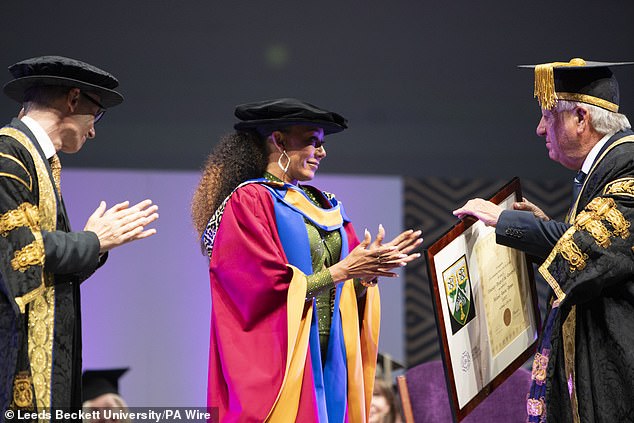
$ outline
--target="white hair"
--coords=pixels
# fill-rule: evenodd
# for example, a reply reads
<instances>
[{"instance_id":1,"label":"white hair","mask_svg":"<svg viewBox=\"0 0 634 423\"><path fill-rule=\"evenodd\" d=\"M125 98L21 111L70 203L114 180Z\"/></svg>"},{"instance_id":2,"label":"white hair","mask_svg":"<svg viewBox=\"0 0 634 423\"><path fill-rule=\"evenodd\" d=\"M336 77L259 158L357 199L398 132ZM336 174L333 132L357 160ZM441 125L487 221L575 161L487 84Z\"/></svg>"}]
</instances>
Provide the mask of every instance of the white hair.
<instances>
[{"instance_id":1,"label":"white hair","mask_svg":"<svg viewBox=\"0 0 634 423\"><path fill-rule=\"evenodd\" d=\"M118 423L131 423L132 421L129 415L129 407L123 398L119 395L115 393L105 393L93 399L83 402L82 408L85 413L83 419L82 418L83 423L91 423L96 420L92 418L91 414L98 416L102 416L106 408L116 414L117 413L123 417L122 419L111 420ZM96 415L91 411L99 411Z\"/></svg>"},{"instance_id":2,"label":"white hair","mask_svg":"<svg viewBox=\"0 0 634 423\"><path fill-rule=\"evenodd\" d=\"M602 108L586 103L563 100L559 100L555 107L555 111L559 113L565 111L571 111L578 107L582 107L589 111L591 119L590 121L593 128L599 133L603 135L608 134L612 134L626 129L630 129L631 125L628 119L625 115L616 112L612 112Z\"/></svg>"}]
</instances>

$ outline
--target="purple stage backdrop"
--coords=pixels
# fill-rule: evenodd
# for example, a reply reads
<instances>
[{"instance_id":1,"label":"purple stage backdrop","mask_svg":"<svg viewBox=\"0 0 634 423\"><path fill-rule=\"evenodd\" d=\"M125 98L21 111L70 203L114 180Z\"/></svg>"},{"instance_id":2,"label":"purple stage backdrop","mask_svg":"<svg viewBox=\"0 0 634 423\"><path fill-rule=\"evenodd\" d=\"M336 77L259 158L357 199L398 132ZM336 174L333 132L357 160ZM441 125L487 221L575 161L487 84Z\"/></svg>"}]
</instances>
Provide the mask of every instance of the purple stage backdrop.
<instances>
[{"instance_id":1,"label":"purple stage backdrop","mask_svg":"<svg viewBox=\"0 0 634 423\"><path fill-rule=\"evenodd\" d=\"M199 175L193 172L136 171L66 169L62 178L62 188L74 230L81 230L86 220L103 199L109 206L127 199L134 203L149 197L159 206L158 234L150 238L111 251L107 264L82 285L83 351L83 368L131 367L131 371L121 378L121 392L131 406L202 406L206 405L207 362L209 339L209 320L211 304L208 285L207 260L199 251L197 239L189 219L189 203ZM316 179L315 185L336 195L343 203L359 234L367 227L374 235L379 222L384 225L389 236L397 234L402 228L402 183L399 177L383 177L323 175ZM382 324L380 350L401 361L404 357L403 302L403 280L382 279Z\"/></svg>"}]
</instances>

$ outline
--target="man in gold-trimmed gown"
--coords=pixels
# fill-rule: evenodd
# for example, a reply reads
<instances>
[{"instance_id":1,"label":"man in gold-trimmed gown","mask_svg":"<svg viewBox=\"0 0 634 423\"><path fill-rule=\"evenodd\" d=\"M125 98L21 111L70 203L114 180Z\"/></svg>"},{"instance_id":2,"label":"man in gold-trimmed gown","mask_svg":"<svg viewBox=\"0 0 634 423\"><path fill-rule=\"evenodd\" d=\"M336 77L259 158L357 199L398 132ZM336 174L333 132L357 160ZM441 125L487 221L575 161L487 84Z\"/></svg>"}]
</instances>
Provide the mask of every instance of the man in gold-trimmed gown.
<instances>
[{"instance_id":1,"label":"man in gold-trimmed gown","mask_svg":"<svg viewBox=\"0 0 634 423\"><path fill-rule=\"evenodd\" d=\"M23 416L35 416L40 420L56 420L52 409L62 409L66 412L78 411L81 406L81 355L80 284L105 262L109 250L125 243L153 235L156 231L145 227L158 218L157 207L148 199L131 207L126 201L108 209L103 201L87 221L83 231L71 231L60 187L61 166L57 152L74 153L80 150L86 141L95 137L95 124L103 115L106 109L120 104L124 97L114 89L119 85L117 79L101 69L80 61L58 56L43 56L25 60L8 67L14 79L4 86L4 94L23 105L20 116L0 130L0 415L27 421Z\"/></svg>"}]
</instances>

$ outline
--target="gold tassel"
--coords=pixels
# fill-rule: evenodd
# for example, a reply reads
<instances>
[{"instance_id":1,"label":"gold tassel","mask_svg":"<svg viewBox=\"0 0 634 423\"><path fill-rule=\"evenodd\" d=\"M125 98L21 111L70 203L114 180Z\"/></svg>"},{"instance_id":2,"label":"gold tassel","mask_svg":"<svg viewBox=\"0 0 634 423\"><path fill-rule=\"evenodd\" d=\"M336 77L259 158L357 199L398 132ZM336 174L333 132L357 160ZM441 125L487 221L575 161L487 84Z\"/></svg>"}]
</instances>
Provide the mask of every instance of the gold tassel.
<instances>
[{"instance_id":1,"label":"gold tassel","mask_svg":"<svg viewBox=\"0 0 634 423\"><path fill-rule=\"evenodd\" d=\"M554 67L579 66L585 66L586 62L580 58L570 59L570 62L555 62L537 65L535 67L535 76L534 97L538 98L538 100L542 108L549 110L553 108L556 104L558 99L555 89L554 78Z\"/></svg>"}]
</instances>

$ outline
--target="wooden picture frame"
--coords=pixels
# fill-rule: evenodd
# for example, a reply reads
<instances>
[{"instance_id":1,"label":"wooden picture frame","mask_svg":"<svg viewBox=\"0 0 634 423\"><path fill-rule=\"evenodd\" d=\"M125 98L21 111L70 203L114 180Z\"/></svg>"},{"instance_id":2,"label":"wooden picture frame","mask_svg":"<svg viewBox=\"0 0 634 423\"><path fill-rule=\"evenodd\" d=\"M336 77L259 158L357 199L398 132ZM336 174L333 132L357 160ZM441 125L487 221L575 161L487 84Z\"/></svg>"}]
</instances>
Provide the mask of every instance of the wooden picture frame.
<instances>
[{"instance_id":1,"label":"wooden picture frame","mask_svg":"<svg viewBox=\"0 0 634 423\"><path fill-rule=\"evenodd\" d=\"M523 252L495 244L495 228L485 226L480 220L470 217L460 221L425 250L430 285L450 401L454 420L459 422L465 417L498 386L531 357L535 350L541 323L537 300L533 269ZM522 200L520 181L515 177L492 196L489 201L511 210L513 202Z\"/></svg>"}]
</instances>

